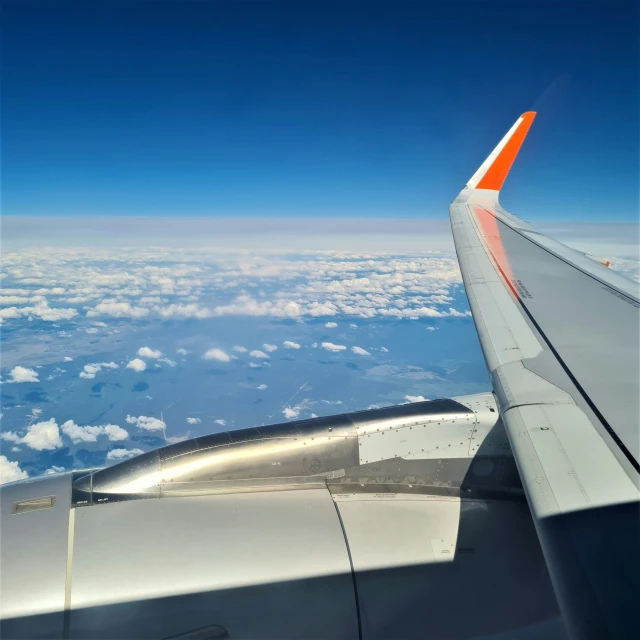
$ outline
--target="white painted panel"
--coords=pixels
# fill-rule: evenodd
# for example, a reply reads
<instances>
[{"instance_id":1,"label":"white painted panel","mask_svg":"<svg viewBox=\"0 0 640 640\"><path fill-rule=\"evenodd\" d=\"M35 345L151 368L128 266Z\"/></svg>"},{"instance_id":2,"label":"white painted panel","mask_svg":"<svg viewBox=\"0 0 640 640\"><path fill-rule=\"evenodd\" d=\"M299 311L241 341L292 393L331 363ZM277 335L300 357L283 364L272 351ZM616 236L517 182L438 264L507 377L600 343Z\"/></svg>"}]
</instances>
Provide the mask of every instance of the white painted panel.
<instances>
[{"instance_id":1,"label":"white painted panel","mask_svg":"<svg viewBox=\"0 0 640 640\"><path fill-rule=\"evenodd\" d=\"M395 428L359 435L359 449L360 463L364 464L397 457L408 459L435 458L464 458L468 457L470 441L474 434L475 418L474 414L462 414L448 420L400 428Z\"/></svg>"}]
</instances>

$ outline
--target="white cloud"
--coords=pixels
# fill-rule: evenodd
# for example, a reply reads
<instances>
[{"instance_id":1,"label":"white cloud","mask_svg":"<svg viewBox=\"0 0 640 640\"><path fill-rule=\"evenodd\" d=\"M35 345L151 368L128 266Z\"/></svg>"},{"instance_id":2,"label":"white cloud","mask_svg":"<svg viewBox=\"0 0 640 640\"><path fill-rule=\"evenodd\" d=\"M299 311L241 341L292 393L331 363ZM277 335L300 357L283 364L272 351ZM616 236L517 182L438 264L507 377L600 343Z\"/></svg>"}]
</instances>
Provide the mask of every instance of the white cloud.
<instances>
[{"instance_id":1,"label":"white cloud","mask_svg":"<svg viewBox=\"0 0 640 640\"><path fill-rule=\"evenodd\" d=\"M171 367L175 367L177 364L176 362L171 360L168 358L160 358L159 361Z\"/></svg>"},{"instance_id":2,"label":"white cloud","mask_svg":"<svg viewBox=\"0 0 640 640\"><path fill-rule=\"evenodd\" d=\"M91 363L83 367L83 371L80 372L79 377L86 379L91 379L95 378L96 374L104 368L109 369L116 369L120 367L114 362L103 362L101 363Z\"/></svg>"},{"instance_id":3,"label":"white cloud","mask_svg":"<svg viewBox=\"0 0 640 640\"><path fill-rule=\"evenodd\" d=\"M149 314L149 310L145 308L132 306L129 302L103 302L96 305L94 308L87 311L86 315L89 317L93 317L101 315L106 315L118 318L141 318L146 316Z\"/></svg>"},{"instance_id":4,"label":"white cloud","mask_svg":"<svg viewBox=\"0 0 640 640\"><path fill-rule=\"evenodd\" d=\"M342 345L334 344L330 342L322 342L321 347L329 351L336 352L338 352L346 350L346 346Z\"/></svg>"},{"instance_id":5,"label":"white cloud","mask_svg":"<svg viewBox=\"0 0 640 640\"><path fill-rule=\"evenodd\" d=\"M43 475L51 475L61 473L65 471L65 467L53 465L51 468L46 469Z\"/></svg>"},{"instance_id":6,"label":"white cloud","mask_svg":"<svg viewBox=\"0 0 640 640\"><path fill-rule=\"evenodd\" d=\"M128 449L121 448L117 449L113 449L107 453L107 460L123 460L128 459L137 455L144 453L141 449L137 448L133 449Z\"/></svg>"},{"instance_id":7,"label":"white cloud","mask_svg":"<svg viewBox=\"0 0 640 640\"><path fill-rule=\"evenodd\" d=\"M233 347L233 350L239 353L245 353L249 350L248 349L242 346L237 345Z\"/></svg>"},{"instance_id":8,"label":"white cloud","mask_svg":"<svg viewBox=\"0 0 640 640\"><path fill-rule=\"evenodd\" d=\"M418 402L422 402L427 400L421 395L415 396L409 395L405 395L405 401L406 399L409 403Z\"/></svg>"},{"instance_id":9,"label":"white cloud","mask_svg":"<svg viewBox=\"0 0 640 640\"><path fill-rule=\"evenodd\" d=\"M65 362L69 362L73 361L73 358L69 357L70 356L65 356L63 360Z\"/></svg>"},{"instance_id":10,"label":"white cloud","mask_svg":"<svg viewBox=\"0 0 640 640\"><path fill-rule=\"evenodd\" d=\"M205 309L196 304L190 304L186 305L182 304L171 304L165 307L155 306L154 309L159 315L165 318L173 318L182 319L193 318L202 319L211 317L212 313L209 309Z\"/></svg>"},{"instance_id":11,"label":"white cloud","mask_svg":"<svg viewBox=\"0 0 640 640\"><path fill-rule=\"evenodd\" d=\"M388 349L384 347L380 347L380 351L384 353L388 353L389 350Z\"/></svg>"},{"instance_id":12,"label":"white cloud","mask_svg":"<svg viewBox=\"0 0 640 640\"><path fill-rule=\"evenodd\" d=\"M352 345L351 350L354 354L363 356L367 356L371 355L369 352L362 348L357 346L353 346Z\"/></svg>"},{"instance_id":13,"label":"white cloud","mask_svg":"<svg viewBox=\"0 0 640 640\"><path fill-rule=\"evenodd\" d=\"M78 314L77 310L70 308L65 309L57 308L49 308L47 300L40 300L35 306L21 307L10 307L0 310L0 319L13 319L21 317L26 317L29 319L37 318L44 321L53 322L64 319L68 320L74 317Z\"/></svg>"},{"instance_id":14,"label":"white cloud","mask_svg":"<svg viewBox=\"0 0 640 640\"><path fill-rule=\"evenodd\" d=\"M85 331L88 334L97 334L99 330L98 329L94 327L92 327L85 329Z\"/></svg>"},{"instance_id":15,"label":"white cloud","mask_svg":"<svg viewBox=\"0 0 640 640\"><path fill-rule=\"evenodd\" d=\"M268 385L264 384L261 384L257 386L258 391L259 390L264 390L268 388Z\"/></svg>"},{"instance_id":16,"label":"white cloud","mask_svg":"<svg viewBox=\"0 0 640 640\"><path fill-rule=\"evenodd\" d=\"M8 432L4 432L0 433L0 439L11 442L18 443L21 441L21 437L16 433L12 431L6 431Z\"/></svg>"},{"instance_id":17,"label":"white cloud","mask_svg":"<svg viewBox=\"0 0 640 640\"><path fill-rule=\"evenodd\" d=\"M75 424L73 420L69 420L61 425L62 432L70 438L74 444L81 442L96 442L99 435L103 433L102 427L91 426L82 427Z\"/></svg>"},{"instance_id":18,"label":"white cloud","mask_svg":"<svg viewBox=\"0 0 640 640\"><path fill-rule=\"evenodd\" d=\"M425 328L427 329L425 330L432 332L436 330L436 327L430 326L429 326Z\"/></svg>"},{"instance_id":19,"label":"white cloud","mask_svg":"<svg viewBox=\"0 0 640 640\"><path fill-rule=\"evenodd\" d=\"M262 345L265 351L268 352L273 352L279 348L275 345L274 345L266 343Z\"/></svg>"},{"instance_id":20,"label":"white cloud","mask_svg":"<svg viewBox=\"0 0 640 640\"><path fill-rule=\"evenodd\" d=\"M251 368L262 368L262 364L251 362L249 364L250 369Z\"/></svg>"},{"instance_id":21,"label":"white cloud","mask_svg":"<svg viewBox=\"0 0 640 640\"><path fill-rule=\"evenodd\" d=\"M153 359L157 359L162 357L162 352L158 350L154 350L148 347L142 347L138 349L137 356L144 357Z\"/></svg>"},{"instance_id":22,"label":"white cloud","mask_svg":"<svg viewBox=\"0 0 640 640\"><path fill-rule=\"evenodd\" d=\"M226 426L227 423L226 420L222 419L217 419L213 422L219 425Z\"/></svg>"},{"instance_id":23,"label":"white cloud","mask_svg":"<svg viewBox=\"0 0 640 640\"><path fill-rule=\"evenodd\" d=\"M20 442L37 451L48 450L54 450L62 447L63 445L58 426L54 418L51 418L50 420L37 423L29 426L26 434L20 441Z\"/></svg>"},{"instance_id":24,"label":"white cloud","mask_svg":"<svg viewBox=\"0 0 640 640\"><path fill-rule=\"evenodd\" d=\"M61 425L62 432L70 438L75 445L81 442L96 442L99 436L106 435L110 441L120 441L128 439L129 435L126 430L117 425L110 424L102 426L79 426L73 420L69 420Z\"/></svg>"},{"instance_id":25,"label":"white cloud","mask_svg":"<svg viewBox=\"0 0 640 640\"><path fill-rule=\"evenodd\" d=\"M39 382L38 376L37 372L33 369L20 366L16 366L11 370L9 374L12 378L6 382L12 383Z\"/></svg>"},{"instance_id":26,"label":"white cloud","mask_svg":"<svg viewBox=\"0 0 640 640\"><path fill-rule=\"evenodd\" d=\"M252 357L259 359L268 359L271 357L262 351L258 350L253 350L248 354Z\"/></svg>"},{"instance_id":27,"label":"white cloud","mask_svg":"<svg viewBox=\"0 0 640 640\"><path fill-rule=\"evenodd\" d=\"M108 437L110 441L120 441L128 439L129 433L124 429L117 425L109 424L101 427L104 431L104 432Z\"/></svg>"},{"instance_id":28,"label":"white cloud","mask_svg":"<svg viewBox=\"0 0 640 640\"><path fill-rule=\"evenodd\" d=\"M175 351L180 355L185 356L189 353L186 349L180 348Z\"/></svg>"},{"instance_id":29,"label":"white cloud","mask_svg":"<svg viewBox=\"0 0 640 640\"><path fill-rule=\"evenodd\" d=\"M28 478L28 473L20 468L18 462L13 461L9 461L5 455L0 455L0 484L11 482Z\"/></svg>"},{"instance_id":30,"label":"white cloud","mask_svg":"<svg viewBox=\"0 0 640 640\"><path fill-rule=\"evenodd\" d=\"M127 415L126 420L127 424L133 424L139 428L150 431L157 431L164 430L166 426L165 422L154 417L142 416L136 417Z\"/></svg>"},{"instance_id":31,"label":"white cloud","mask_svg":"<svg viewBox=\"0 0 640 640\"><path fill-rule=\"evenodd\" d=\"M131 369L136 372L141 372L146 370L147 366L145 362L139 358L135 358L126 364L126 368Z\"/></svg>"},{"instance_id":32,"label":"white cloud","mask_svg":"<svg viewBox=\"0 0 640 640\"><path fill-rule=\"evenodd\" d=\"M283 414L285 418L289 419L293 419L298 417L300 413L300 408L298 407L292 407L286 406L282 411Z\"/></svg>"},{"instance_id":33,"label":"white cloud","mask_svg":"<svg viewBox=\"0 0 640 640\"><path fill-rule=\"evenodd\" d=\"M354 323L352 323L348 326L351 328L357 328L358 325Z\"/></svg>"},{"instance_id":34,"label":"white cloud","mask_svg":"<svg viewBox=\"0 0 640 640\"><path fill-rule=\"evenodd\" d=\"M196 417L188 417L187 416L186 421L188 424L199 424L201 423L201 419Z\"/></svg>"},{"instance_id":35,"label":"white cloud","mask_svg":"<svg viewBox=\"0 0 640 640\"><path fill-rule=\"evenodd\" d=\"M323 325L327 328L334 328L338 326L336 322L328 322Z\"/></svg>"},{"instance_id":36,"label":"white cloud","mask_svg":"<svg viewBox=\"0 0 640 640\"><path fill-rule=\"evenodd\" d=\"M212 348L206 352L203 356L204 359L214 360L222 362L230 362L231 358L227 353L220 349L216 348Z\"/></svg>"},{"instance_id":37,"label":"white cloud","mask_svg":"<svg viewBox=\"0 0 640 640\"><path fill-rule=\"evenodd\" d=\"M300 349L301 345L298 343L291 341L285 341L284 340L283 345L286 349Z\"/></svg>"}]
</instances>

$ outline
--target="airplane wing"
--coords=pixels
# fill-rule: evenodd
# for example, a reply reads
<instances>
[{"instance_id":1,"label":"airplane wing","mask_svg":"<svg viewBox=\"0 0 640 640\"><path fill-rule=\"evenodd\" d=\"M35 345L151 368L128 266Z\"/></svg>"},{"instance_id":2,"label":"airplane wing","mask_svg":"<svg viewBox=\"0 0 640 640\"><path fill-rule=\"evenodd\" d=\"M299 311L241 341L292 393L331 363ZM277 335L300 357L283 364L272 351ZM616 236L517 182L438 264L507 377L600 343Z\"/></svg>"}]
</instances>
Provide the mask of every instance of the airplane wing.
<instances>
[{"instance_id":1,"label":"airplane wing","mask_svg":"<svg viewBox=\"0 0 640 640\"><path fill-rule=\"evenodd\" d=\"M499 192L536 114L527 111L515 123L450 206L451 225L467 295L495 393L568 632L575 638L629 638L629 630L636 627L640 574L640 530L639 491L640 452L639 345L640 309L639 285L617 274L598 262L546 236L499 206Z\"/></svg>"}]
</instances>

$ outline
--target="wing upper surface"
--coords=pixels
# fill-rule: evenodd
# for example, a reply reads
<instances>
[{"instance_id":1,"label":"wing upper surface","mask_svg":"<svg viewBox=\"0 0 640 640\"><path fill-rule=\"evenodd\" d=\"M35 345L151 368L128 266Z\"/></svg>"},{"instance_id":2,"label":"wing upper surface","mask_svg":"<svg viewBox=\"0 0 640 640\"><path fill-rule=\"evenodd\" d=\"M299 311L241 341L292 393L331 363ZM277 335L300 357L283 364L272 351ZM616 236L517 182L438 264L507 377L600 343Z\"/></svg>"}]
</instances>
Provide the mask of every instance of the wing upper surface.
<instances>
[{"instance_id":1,"label":"wing upper surface","mask_svg":"<svg viewBox=\"0 0 640 640\"><path fill-rule=\"evenodd\" d=\"M530 112L522 115L450 206L453 233L467 295L492 381L569 630L577 637L623 637L633 606L629 599L638 597L638 566L638 477L640 454L639 398L640 304L637 285L591 259L538 232L500 207L498 193L535 115ZM606 530L615 532L614 540L600 540L618 560L607 558L619 573L605 578L602 574L603 555L595 556L588 548L579 553L580 539Z\"/></svg>"}]
</instances>

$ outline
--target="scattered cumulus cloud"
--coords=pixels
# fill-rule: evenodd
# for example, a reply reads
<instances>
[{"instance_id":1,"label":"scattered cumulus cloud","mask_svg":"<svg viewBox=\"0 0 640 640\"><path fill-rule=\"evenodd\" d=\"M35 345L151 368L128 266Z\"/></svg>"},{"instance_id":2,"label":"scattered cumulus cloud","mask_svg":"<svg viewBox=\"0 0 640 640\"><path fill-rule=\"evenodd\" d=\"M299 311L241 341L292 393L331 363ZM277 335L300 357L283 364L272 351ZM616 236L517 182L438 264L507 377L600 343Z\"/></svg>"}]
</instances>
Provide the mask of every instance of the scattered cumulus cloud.
<instances>
[{"instance_id":1,"label":"scattered cumulus cloud","mask_svg":"<svg viewBox=\"0 0 640 640\"><path fill-rule=\"evenodd\" d=\"M288 340L283 342L283 344L284 348L289 349L296 349L296 350L301 348L300 344L292 341L288 341Z\"/></svg>"},{"instance_id":2,"label":"scattered cumulus cloud","mask_svg":"<svg viewBox=\"0 0 640 640\"><path fill-rule=\"evenodd\" d=\"M380 351L384 353L388 353L389 350L388 349L384 347L380 347Z\"/></svg>"},{"instance_id":3,"label":"scattered cumulus cloud","mask_svg":"<svg viewBox=\"0 0 640 640\"><path fill-rule=\"evenodd\" d=\"M70 356L65 356L63 360L65 362L69 362L73 361L73 358L69 357Z\"/></svg>"},{"instance_id":4,"label":"scattered cumulus cloud","mask_svg":"<svg viewBox=\"0 0 640 640\"><path fill-rule=\"evenodd\" d=\"M101 315L106 315L117 318L142 318L146 316L150 313L149 309L140 307L133 306L128 302L103 302L86 312L87 317L95 317Z\"/></svg>"},{"instance_id":5,"label":"scattered cumulus cloud","mask_svg":"<svg viewBox=\"0 0 640 640\"><path fill-rule=\"evenodd\" d=\"M28 473L20 468L18 462L13 461L9 461L5 455L0 455L0 484L3 484L28 478Z\"/></svg>"},{"instance_id":6,"label":"scattered cumulus cloud","mask_svg":"<svg viewBox=\"0 0 640 640\"><path fill-rule=\"evenodd\" d=\"M11 431L8 431L0 433L0 439L11 442L18 443L21 441L21 437L15 432Z\"/></svg>"},{"instance_id":7,"label":"scattered cumulus cloud","mask_svg":"<svg viewBox=\"0 0 640 640\"><path fill-rule=\"evenodd\" d=\"M201 419L196 417L188 417L187 416L186 421L188 424L199 424L201 423Z\"/></svg>"},{"instance_id":8,"label":"scattered cumulus cloud","mask_svg":"<svg viewBox=\"0 0 640 640\"><path fill-rule=\"evenodd\" d=\"M207 351L203 356L204 359L220 361L221 362L230 362L231 358L227 353L220 349L216 348L212 348Z\"/></svg>"},{"instance_id":9,"label":"scattered cumulus cloud","mask_svg":"<svg viewBox=\"0 0 640 640\"><path fill-rule=\"evenodd\" d=\"M81 442L96 442L99 435L102 435L102 428L95 426L88 426L82 427L75 424L73 420L69 420L61 425L62 432L70 438L74 444Z\"/></svg>"},{"instance_id":10,"label":"scattered cumulus cloud","mask_svg":"<svg viewBox=\"0 0 640 640\"><path fill-rule=\"evenodd\" d=\"M226 420L222 419L218 419L214 420L214 423L222 426L226 426L227 423Z\"/></svg>"},{"instance_id":11,"label":"scattered cumulus cloud","mask_svg":"<svg viewBox=\"0 0 640 640\"><path fill-rule=\"evenodd\" d=\"M259 390L266 390L268 387L269 386L265 384L261 384L257 386L258 391Z\"/></svg>"},{"instance_id":12,"label":"scattered cumulus cloud","mask_svg":"<svg viewBox=\"0 0 640 640\"><path fill-rule=\"evenodd\" d=\"M60 466L53 465L52 467L46 469L43 475L47 476L48 475L52 475L60 473L64 473L65 469L64 467Z\"/></svg>"},{"instance_id":13,"label":"scattered cumulus cloud","mask_svg":"<svg viewBox=\"0 0 640 640\"><path fill-rule=\"evenodd\" d=\"M252 357L258 359L268 359L271 357L264 352L259 350L253 350L248 354Z\"/></svg>"},{"instance_id":14,"label":"scattered cumulus cloud","mask_svg":"<svg viewBox=\"0 0 640 640\"><path fill-rule=\"evenodd\" d=\"M141 372L146 371L147 365L142 359L136 358L128 362L125 368L131 369L136 372Z\"/></svg>"},{"instance_id":15,"label":"scattered cumulus cloud","mask_svg":"<svg viewBox=\"0 0 640 640\"><path fill-rule=\"evenodd\" d=\"M157 359L162 357L163 353L159 350L154 350L148 347L142 347L138 349L137 356L153 359Z\"/></svg>"},{"instance_id":16,"label":"scattered cumulus cloud","mask_svg":"<svg viewBox=\"0 0 640 640\"><path fill-rule=\"evenodd\" d=\"M102 426L79 426L73 420L69 420L61 425L62 432L69 437L74 444L82 442L96 442L99 436L106 435L110 441L120 441L128 439L129 435L127 431L119 426L111 424Z\"/></svg>"},{"instance_id":17,"label":"scattered cumulus cloud","mask_svg":"<svg viewBox=\"0 0 640 640\"><path fill-rule=\"evenodd\" d=\"M59 428L54 418L48 420L33 424L28 427L26 435L20 439L20 443L27 445L30 448L37 451L50 450L54 450L62 447L63 443L60 434Z\"/></svg>"},{"instance_id":18,"label":"scattered cumulus cloud","mask_svg":"<svg viewBox=\"0 0 640 640\"><path fill-rule=\"evenodd\" d=\"M371 355L369 352L362 348L357 346L353 346L352 345L351 350L354 354L362 356L367 356Z\"/></svg>"},{"instance_id":19,"label":"scattered cumulus cloud","mask_svg":"<svg viewBox=\"0 0 640 640\"><path fill-rule=\"evenodd\" d=\"M266 343L262 345L265 351L271 353L269 352L273 352L279 348L275 345L274 345Z\"/></svg>"},{"instance_id":20,"label":"scattered cumulus cloud","mask_svg":"<svg viewBox=\"0 0 640 640\"><path fill-rule=\"evenodd\" d=\"M338 326L336 322L328 322L323 325L327 328L334 328Z\"/></svg>"},{"instance_id":21,"label":"scattered cumulus cloud","mask_svg":"<svg viewBox=\"0 0 640 640\"><path fill-rule=\"evenodd\" d=\"M182 348L180 348L175 351L180 355L185 356L189 353L186 349Z\"/></svg>"},{"instance_id":22,"label":"scattered cumulus cloud","mask_svg":"<svg viewBox=\"0 0 640 640\"><path fill-rule=\"evenodd\" d=\"M127 414L126 422L148 431L163 431L166 427L166 423L163 421L154 417L143 416L135 417Z\"/></svg>"},{"instance_id":23,"label":"scattered cumulus cloud","mask_svg":"<svg viewBox=\"0 0 640 640\"><path fill-rule=\"evenodd\" d=\"M16 366L9 372L10 380L7 382L14 383L39 382L38 373L33 369L20 366Z\"/></svg>"},{"instance_id":24,"label":"scattered cumulus cloud","mask_svg":"<svg viewBox=\"0 0 640 640\"><path fill-rule=\"evenodd\" d=\"M300 408L298 407L293 407L287 406L282 410L282 415L283 413L284 417L290 420L298 417L300 413Z\"/></svg>"},{"instance_id":25,"label":"scattered cumulus cloud","mask_svg":"<svg viewBox=\"0 0 640 640\"><path fill-rule=\"evenodd\" d=\"M102 428L110 441L119 441L123 440L128 439L129 435L127 431L118 425L109 424L102 427Z\"/></svg>"},{"instance_id":26,"label":"scattered cumulus cloud","mask_svg":"<svg viewBox=\"0 0 640 640\"><path fill-rule=\"evenodd\" d=\"M237 345L233 347L233 350L239 353L247 353L248 351L248 349L242 346L238 345Z\"/></svg>"},{"instance_id":27,"label":"scattered cumulus cloud","mask_svg":"<svg viewBox=\"0 0 640 640\"><path fill-rule=\"evenodd\" d=\"M405 400L410 403L427 401L425 400L427 399L420 395L415 396L411 395L405 395Z\"/></svg>"},{"instance_id":28,"label":"scattered cumulus cloud","mask_svg":"<svg viewBox=\"0 0 640 640\"><path fill-rule=\"evenodd\" d=\"M342 345L335 344L330 342L322 342L321 346L326 350L333 352L338 352L346 350L346 346Z\"/></svg>"},{"instance_id":29,"label":"scattered cumulus cloud","mask_svg":"<svg viewBox=\"0 0 640 640\"><path fill-rule=\"evenodd\" d=\"M119 448L110 450L107 454L107 460L112 461L118 461L125 460L138 455L144 453L140 448L129 449Z\"/></svg>"},{"instance_id":30,"label":"scattered cumulus cloud","mask_svg":"<svg viewBox=\"0 0 640 640\"><path fill-rule=\"evenodd\" d=\"M79 373L79 377L85 379L94 379L99 372L103 369L118 369L119 365L114 362L103 362L101 363L91 363L84 366L82 371Z\"/></svg>"}]
</instances>

